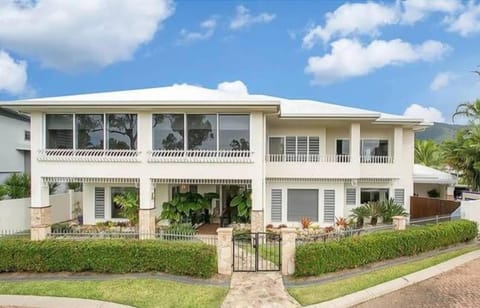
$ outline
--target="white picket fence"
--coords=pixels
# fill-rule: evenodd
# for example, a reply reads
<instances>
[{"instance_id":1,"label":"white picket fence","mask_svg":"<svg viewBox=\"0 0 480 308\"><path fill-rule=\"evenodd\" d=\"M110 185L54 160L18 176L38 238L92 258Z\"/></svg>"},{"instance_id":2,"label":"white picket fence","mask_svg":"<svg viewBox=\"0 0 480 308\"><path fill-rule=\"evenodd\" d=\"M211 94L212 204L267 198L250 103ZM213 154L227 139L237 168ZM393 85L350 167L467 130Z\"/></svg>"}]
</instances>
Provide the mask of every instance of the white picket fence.
<instances>
[{"instance_id":1,"label":"white picket fence","mask_svg":"<svg viewBox=\"0 0 480 308\"><path fill-rule=\"evenodd\" d=\"M12 199L0 201L0 231L5 230L11 230L20 231L30 229L30 212L31 202L30 198L24 198L22 199ZM82 203L82 192L75 192L70 189L67 193L52 195L50 197L50 204L52 207L51 213L52 217L52 223L56 223L73 219L72 212L75 205L77 202L81 207Z\"/></svg>"}]
</instances>

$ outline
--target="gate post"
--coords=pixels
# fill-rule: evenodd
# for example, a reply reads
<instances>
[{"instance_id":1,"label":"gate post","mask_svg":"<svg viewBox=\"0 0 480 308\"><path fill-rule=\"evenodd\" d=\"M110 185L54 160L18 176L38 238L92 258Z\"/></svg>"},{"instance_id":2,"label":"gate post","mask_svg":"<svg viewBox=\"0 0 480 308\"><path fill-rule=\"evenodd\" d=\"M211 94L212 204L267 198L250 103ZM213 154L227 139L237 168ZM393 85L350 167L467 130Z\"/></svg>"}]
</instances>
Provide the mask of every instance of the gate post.
<instances>
[{"instance_id":1,"label":"gate post","mask_svg":"<svg viewBox=\"0 0 480 308\"><path fill-rule=\"evenodd\" d=\"M233 255L233 241L232 243L233 228L218 228L217 231L218 240L217 243L217 251L218 273L224 275L232 275Z\"/></svg>"},{"instance_id":2,"label":"gate post","mask_svg":"<svg viewBox=\"0 0 480 308\"><path fill-rule=\"evenodd\" d=\"M292 275L295 271L295 261L296 239L296 229L292 228L282 228L281 231L281 271L282 275Z\"/></svg>"},{"instance_id":3,"label":"gate post","mask_svg":"<svg viewBox=\"0 0 480 308\"><path fill-rule=\"evenodd\" d=\"M407 218L403 216L394 216L392 217L393 221L394 230L405 230L406 228Z\"/></svg>"}]
</instances>

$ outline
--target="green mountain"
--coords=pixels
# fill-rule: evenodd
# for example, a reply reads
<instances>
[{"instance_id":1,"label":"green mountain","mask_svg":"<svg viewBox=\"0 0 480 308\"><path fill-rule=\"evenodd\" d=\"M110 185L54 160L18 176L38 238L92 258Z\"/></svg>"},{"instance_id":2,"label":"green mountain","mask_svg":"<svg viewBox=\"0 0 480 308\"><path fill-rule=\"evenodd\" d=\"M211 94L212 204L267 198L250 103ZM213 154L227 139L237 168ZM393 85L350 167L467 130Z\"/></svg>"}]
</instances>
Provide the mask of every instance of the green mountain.
<instances>
[{"instance_id":1,"label":"green mountain","mask_svg":"<svg viewBox=\"0 0 480 308\"><path fill-rule=\"evenodd\" d=\"M415 136L417 140L433 140L439 143L447 139L454 137L457 131L458 131L464 127L464 125L459 125L443 123L435 122L433 126L427 128L423 131L417 132Z\"/></svg>"}]
</instances>

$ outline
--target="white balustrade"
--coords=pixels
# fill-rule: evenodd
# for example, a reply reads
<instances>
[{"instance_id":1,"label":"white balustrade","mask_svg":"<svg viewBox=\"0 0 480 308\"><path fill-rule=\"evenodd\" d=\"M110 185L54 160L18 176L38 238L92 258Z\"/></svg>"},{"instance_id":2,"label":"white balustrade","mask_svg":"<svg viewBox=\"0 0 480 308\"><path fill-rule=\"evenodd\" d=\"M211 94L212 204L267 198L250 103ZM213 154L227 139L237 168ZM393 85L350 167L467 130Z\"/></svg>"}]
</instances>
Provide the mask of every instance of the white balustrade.
<instances>
[{"instance_id":1,"label":"white balustrade","mask_svg":"<svg viewBox=\"0 0 480 308\"><path fill-rule=\"evenodd\" d=\"M335 163L350 163L350 155L330 155L308 154L266 154L266 162L304 162Z\"/></svg>"},{"instance_id":2,"label":"white balustrade","mask_svg":"<svg viewBox=\"0 0 480 308\"><path fill-rule=\"evenodd\" d=\"M70 161L93 162L138 162L141 152L136 150L114 150L92 149L44 149L38 151L38 161Z\"/></svg>"},{"instance_id":3,"label":"white balustrade","mask_svg":"<svg viewBox=\"0 0 480 308\"><path fill-rule=\"evenodd\" d=\"M369 156L361 156L360 158L360 162L366 164L392 164L393 162L393 157L391 156L376 156L373 155Z\"/></svg>"},{"instance_id":4,"label":"white balustrade","mask_svg":"<svg viewBox=\"0 0 480 308\"><path fill-rule=\"evenodd\" d=\"M251 157L253 153L252 151L241 150L237 151L233 150L185 150L156 150L148 152L148 162L192 162L231 163L247 163L252 162Z\"/></svg>"}]
</instances>

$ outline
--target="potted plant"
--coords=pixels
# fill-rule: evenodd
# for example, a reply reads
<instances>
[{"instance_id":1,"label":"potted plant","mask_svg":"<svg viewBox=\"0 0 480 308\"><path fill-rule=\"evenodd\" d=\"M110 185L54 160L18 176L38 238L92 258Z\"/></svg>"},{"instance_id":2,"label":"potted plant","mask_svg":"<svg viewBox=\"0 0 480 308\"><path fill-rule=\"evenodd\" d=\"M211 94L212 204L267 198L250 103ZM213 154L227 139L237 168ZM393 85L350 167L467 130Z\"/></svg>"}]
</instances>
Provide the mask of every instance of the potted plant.
<instances>
[{"instance_id":1,"label":"potted plant","mask_svg":"<svg viewBox=\"0 0 480 308\"><path fill-rule=\"evenodd\" d=\"M351 210L351 214L350 217L354 219L356 222L356 228L360 229L363 228L365 218L369 216L369 214L367 209L363 204L362 206L354 208Z\"/></svg>"},{"instance_id":2,"label":"potted plant","mask_svg":"<svg viewBox=\"0 0 480 308\"><path fill-rule=\"evenodd\" d=\"M382 204L379 202L373 201L371 201L364 205L371 220L370 219L370 223L372 226L376 226L379 216L380 218L383 212L382 208Z\"/></svg>"},{"instance_id":3,"label":"potted plant","mask_svg":"<svg viewBox=\"0 0 480 308\"><path fill-rule=\"evenodd\" d=\"M436 198L440 197L440 194L437 189L434 189L427 191L428 196L431 198Z\"/></svg>"},{"instance_id":4,"label":"potted plant","mask_svg":"<svg viewBox=\"0 0 480 308\"><path fill-rule=\"evenodd\" d=\"M77 219L79 225L83 225L83 210L81 206L79 201L77 201L73 206L72 213L72 217L73 215L74 219Z\"/></svg>"}]
</instances>

